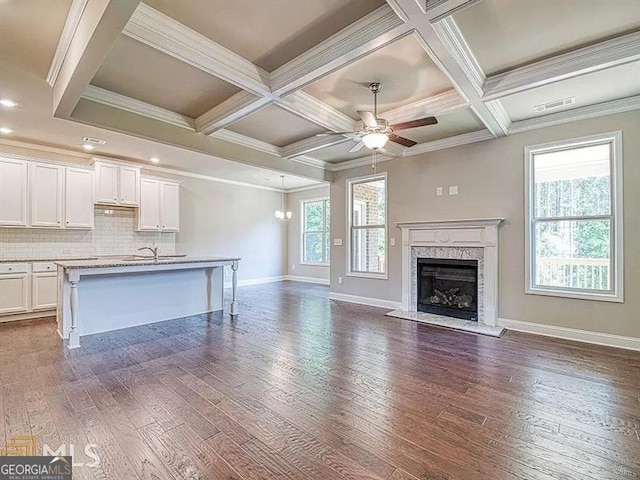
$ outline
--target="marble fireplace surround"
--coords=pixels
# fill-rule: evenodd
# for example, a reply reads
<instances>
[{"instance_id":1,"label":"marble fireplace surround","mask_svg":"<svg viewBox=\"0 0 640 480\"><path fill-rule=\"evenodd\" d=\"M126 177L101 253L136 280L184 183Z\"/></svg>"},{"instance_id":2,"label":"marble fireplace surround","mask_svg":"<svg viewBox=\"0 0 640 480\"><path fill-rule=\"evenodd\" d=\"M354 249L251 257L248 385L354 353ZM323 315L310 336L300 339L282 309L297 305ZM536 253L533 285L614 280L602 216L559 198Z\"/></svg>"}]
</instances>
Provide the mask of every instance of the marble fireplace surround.
<instances>
[{"instance_id":1,"label":"marble fireplace surround","mask_svg":"<svg viewBox=\"0 0 640 480\"><path fill-rule=\"evenodd\" d=\"M476 219L441 221L400 222L395 225L402 230L402 310L408 312L417 312L417 257L456 259L478 259L478 325L495 326L497 322L498 306L498 229L504 218L484 218Z\"/></svg>"}]
</instances>

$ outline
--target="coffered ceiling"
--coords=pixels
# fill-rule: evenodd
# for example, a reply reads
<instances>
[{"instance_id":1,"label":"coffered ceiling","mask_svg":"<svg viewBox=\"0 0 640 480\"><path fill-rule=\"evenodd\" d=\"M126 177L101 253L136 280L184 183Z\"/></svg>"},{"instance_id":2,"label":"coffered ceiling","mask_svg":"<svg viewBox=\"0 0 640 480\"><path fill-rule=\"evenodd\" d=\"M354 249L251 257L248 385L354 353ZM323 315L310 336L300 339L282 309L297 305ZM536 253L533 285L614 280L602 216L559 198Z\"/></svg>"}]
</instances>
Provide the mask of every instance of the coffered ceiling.
<instances>
[{"instance_id":1,"label":"coffered ceiling","mask_svg":"<svg viewBox=\"0 0 640 480\"><path fill-rule=\"evenodd\" d=\"M35 48L15 24L2 59L47 80L52 88L53 116L82 124L241 164L287 172L316 181L331 181L332 171L368 162L370 151L349 152L356 143L354 135L315 136L322 131L347 132L362 128L355 110L373 108L368 83L380 80L379 116L393 124L436 115L439 124L402 131L402 135L419 143L409 149L389 142L378 158L400 162L402 157L499 137L531 129L640 108L640 3L636 0L543 0L532 2L517 0L446 0L427 2L414 0L260 0L185 0L178 2L170 0L75 0L54 2L31 0L49 14L50 21L36 15L44 34ZM21 0L4 0L0 8L26 25ZM41 60L24 60L30 49L49 59L51 69L44 73ZM565 105L541 110L534 107L569 98ZM49 37L58 35L57 48ZM66 22L58 19L66 11Z\"/></svg>"}]
</instances>

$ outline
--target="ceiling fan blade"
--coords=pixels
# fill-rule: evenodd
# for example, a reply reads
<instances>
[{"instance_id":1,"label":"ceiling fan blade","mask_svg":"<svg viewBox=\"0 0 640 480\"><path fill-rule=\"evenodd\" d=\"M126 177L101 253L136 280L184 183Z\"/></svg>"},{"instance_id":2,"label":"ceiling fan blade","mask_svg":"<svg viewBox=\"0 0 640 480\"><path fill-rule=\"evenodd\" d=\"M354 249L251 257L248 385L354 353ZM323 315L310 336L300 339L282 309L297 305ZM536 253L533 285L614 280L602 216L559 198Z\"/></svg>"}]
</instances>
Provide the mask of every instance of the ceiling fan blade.
<instances>
[{"instance_id":1,"label":"ceiling fan blade","mask_svg":"<svg viewBox=\"0 0 640 480\"><path fill-rule=\"evenodd\" d=\"M358 110L357 112L360 117L365 125L370 128L374 128L378 126L377 120L375 116L372 112L368 111L362 111Z\"/></svg>"},{"instance_id":2,"label":"ceiling fan blade","mask_svg":"<svg viewBox=\"0 0 640 480\"><path fill-rule=\"evenodd\" d=\"M360 151L364 146L364 142L361 141L359 142L349 150L349 153L354 153Z\"/></svg>"},{"instance_id":3,"label":"ceiling fan blade","mask_svg":"<svg viewBox=\"0 0 640 480\"><path fill-rule=\"evenodd\" d=\"M389 134L388 137L389 137L389 141L402 145L406 147L411 147L417 144L417 142L411 140L394 134Z\"/></svg>"},{"instance_id":4,"label":"ceiling fan blade","mask_svg":"<svg viewBox=\"0 0 640 480\"><path fill-rule=\"evenodd\" d=\"M342 135L349 135L357 133L357 132L350 131L348 132L325 132L316 134L315 136L323 136Z\"/></svg>"},{"instance_id":5,"label":"ceiling fan blade","mask_svg":"<svg viewBox=\"0 0 640 480\"><path fill-rule=\"evenodd\" d=\"M391 129L394 131L398 131L413 128L431 125L434 125L438 123L437 119L434 117L427 117L425 118L419 119L402 123L391 125Z\"/></svg>"}]
</instances>

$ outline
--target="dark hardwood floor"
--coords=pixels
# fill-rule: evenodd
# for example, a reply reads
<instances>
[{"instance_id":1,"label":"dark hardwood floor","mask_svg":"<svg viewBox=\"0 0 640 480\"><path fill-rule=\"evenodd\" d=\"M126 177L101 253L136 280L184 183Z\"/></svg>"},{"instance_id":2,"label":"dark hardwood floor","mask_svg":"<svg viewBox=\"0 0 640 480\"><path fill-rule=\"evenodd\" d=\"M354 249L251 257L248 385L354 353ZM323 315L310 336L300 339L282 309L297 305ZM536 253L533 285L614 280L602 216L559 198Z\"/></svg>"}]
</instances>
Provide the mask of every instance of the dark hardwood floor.
<instances>
[{"instance_id":1,"label":"dark hardwood floor","mask_svg":"<svg viewBox=\"0 0 640 480\"><path fill-rule=\"evenodd\" d=\"M226 316L198 316L82 338L82 348L71 352L63 347L51 320L0 325L0 378L2 383L0 445L17 435L37 434L39 450L74 445L74 461L85 464L74 468L74 479L271 479L539 479L640 479L640 354L511 332L499 339L453 331L383 316L384 310L327 300L327 287L288 282L240 288L241 316L234 323ZM94 465L90 453L97 453L101 463Z\"/></svg>"}]
</instances>

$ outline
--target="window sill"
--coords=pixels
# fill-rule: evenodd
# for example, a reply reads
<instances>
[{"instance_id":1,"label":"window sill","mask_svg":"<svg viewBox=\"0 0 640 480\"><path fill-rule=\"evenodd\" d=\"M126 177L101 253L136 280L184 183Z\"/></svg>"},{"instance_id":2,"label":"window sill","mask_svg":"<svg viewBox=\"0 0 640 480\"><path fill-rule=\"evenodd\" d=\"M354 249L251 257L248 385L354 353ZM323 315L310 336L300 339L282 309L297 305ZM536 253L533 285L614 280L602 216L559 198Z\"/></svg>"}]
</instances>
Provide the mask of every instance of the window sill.
<instances>
[{"instance_id":1,"label":"window sill","mask_svg":"<svg viewBox=\"0 0 640 480\"><path fill-rule=\"evenodd\" d=\"M345 276L350 277L365 278L383 280L388 280L388 274L384 273L384 274L377 273L355 272L350 272L345 274L347 275Z\"/></svg>"},{"instance_id":2,"label":"window sill","mask_svg":"<svg viewBox=\"0 0 640 480\"><path fill-rule=\"evenodd\" d=\"M612 302L617 303L624 303L624 299L622 294L610 293L604 293L584 292L552 289L540 288L527 288L525 291L526 294L549 296L573 299L596 301Z\"/></svg>"},{"instance_id":3,"label":"window sill","mask_svg":"<svg viewBox=\"0 0 640 480\"><path fill-rule=\"evenodd\" d=\"M315 262L300 262L299 265L304 266L310 266L329 267L330 265L330 263Z\"/></svg>"}]
</instances>

